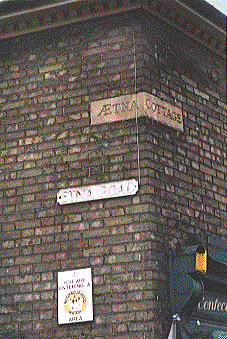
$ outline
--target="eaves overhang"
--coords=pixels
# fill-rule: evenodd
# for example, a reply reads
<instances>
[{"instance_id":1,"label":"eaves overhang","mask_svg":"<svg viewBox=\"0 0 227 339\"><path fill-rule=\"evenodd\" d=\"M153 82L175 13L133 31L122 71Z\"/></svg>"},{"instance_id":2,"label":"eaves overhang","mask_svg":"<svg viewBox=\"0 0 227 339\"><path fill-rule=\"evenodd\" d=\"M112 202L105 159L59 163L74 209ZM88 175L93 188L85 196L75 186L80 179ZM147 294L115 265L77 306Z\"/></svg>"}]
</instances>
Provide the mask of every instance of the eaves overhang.
<instances>
[{"instance_id":1,"label":"eaves overhang","mask_svg":"<svg viewBox=\"0 0 227 339\"><path fill-rule=\"evenodd\" d=\"M19 36L56 27L103 17L114 14L118 14L131 11L137 9L142 9L159 18L197 41L222 57L226 57L226 31L190 7L182 1L178 0L86 0L62 0L64 1L31 9L0 16L0 40Z\"/></svg>"}]
</instances>

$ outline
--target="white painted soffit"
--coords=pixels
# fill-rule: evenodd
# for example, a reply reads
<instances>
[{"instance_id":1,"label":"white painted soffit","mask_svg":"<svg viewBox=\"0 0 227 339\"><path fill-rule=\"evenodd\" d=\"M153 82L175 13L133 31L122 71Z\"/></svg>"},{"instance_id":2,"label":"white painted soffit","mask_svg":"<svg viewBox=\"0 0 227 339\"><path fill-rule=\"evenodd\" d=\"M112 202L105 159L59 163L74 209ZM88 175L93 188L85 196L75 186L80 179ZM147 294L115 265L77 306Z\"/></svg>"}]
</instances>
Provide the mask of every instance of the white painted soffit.
<instances>
[{"instance_id":1,"label":"white painted soffit","mask_svg":"<svg viewBox=\"0 0 227 339\"><path fill-rule=\"evenodd\" d=\"M158 17L179 30L190 36L218 54L225 57L226 53L226 32L216 25L199 14L179 0L89 0L67 0L57 3L33 9L0 16L0 40L27 34L34 32L62 26L73 23L80 22L113 14L128 12L137 9L143 9Z\"/></svg>"}]
</instances>

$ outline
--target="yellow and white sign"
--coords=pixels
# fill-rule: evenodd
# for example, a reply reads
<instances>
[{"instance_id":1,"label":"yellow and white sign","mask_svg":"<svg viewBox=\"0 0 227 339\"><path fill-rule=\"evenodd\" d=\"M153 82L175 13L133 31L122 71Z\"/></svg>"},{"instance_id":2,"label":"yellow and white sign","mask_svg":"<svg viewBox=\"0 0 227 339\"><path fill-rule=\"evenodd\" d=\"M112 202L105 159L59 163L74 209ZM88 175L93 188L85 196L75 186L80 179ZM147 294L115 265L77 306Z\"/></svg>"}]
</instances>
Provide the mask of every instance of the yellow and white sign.
<instances>
[{"instance_id":1,"label":"yellow and white sign","mask_svg":"<svg viewBox=\"0 0 227 339\"><path fill-rule=\"evenodd\" d=\"M93 313L92 290L92 277L90 268L63 272L58 272L58 324L67 324L79 322L92 321L93 319Z\"/></svg>"}]
</instances>

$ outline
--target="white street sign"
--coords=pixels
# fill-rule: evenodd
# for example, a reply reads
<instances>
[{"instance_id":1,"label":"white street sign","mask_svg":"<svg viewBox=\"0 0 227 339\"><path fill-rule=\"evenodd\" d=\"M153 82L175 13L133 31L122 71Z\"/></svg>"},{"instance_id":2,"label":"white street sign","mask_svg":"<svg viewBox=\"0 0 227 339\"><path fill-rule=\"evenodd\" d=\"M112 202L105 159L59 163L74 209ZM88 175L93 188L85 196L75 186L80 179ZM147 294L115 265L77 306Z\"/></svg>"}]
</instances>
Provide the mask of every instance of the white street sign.
<instances>
[{"instance_id":1,"label":"white street sign","mask_svg":"<svg viewBox=\"0 0 227 339\"><path fill-rule=\"evenodd\" d=\"M96 185L71 188L65 189L61 189L57 194L57 201L60 205L67 204L76 203L94 200L104 199L124 196L135 195L138 190L138 182L136 179L122 181L106 183Z\"/></svg>"}]
</instances>

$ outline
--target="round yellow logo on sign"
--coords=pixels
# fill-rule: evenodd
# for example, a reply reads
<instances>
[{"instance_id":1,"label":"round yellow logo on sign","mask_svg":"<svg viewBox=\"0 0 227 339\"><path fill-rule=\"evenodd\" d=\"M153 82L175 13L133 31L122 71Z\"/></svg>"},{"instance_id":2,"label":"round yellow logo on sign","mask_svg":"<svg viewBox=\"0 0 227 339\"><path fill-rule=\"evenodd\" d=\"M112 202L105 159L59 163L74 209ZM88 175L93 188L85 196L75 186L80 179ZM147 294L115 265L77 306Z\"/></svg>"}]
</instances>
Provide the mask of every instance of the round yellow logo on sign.
<instances>
[{"instance_id":1,"label":"round yellow logo on sign","mask_svg":"<svg viewBox=\"0 0 227 339\"><path fill-rule=\"evenodd\" d=\"M82 291L72 291L65 297L64 302L64 309L66 313L74 315L77 315L81 313L86 309L87 303L87 299L85 295Z\"/></svg>"}]
</instances>

